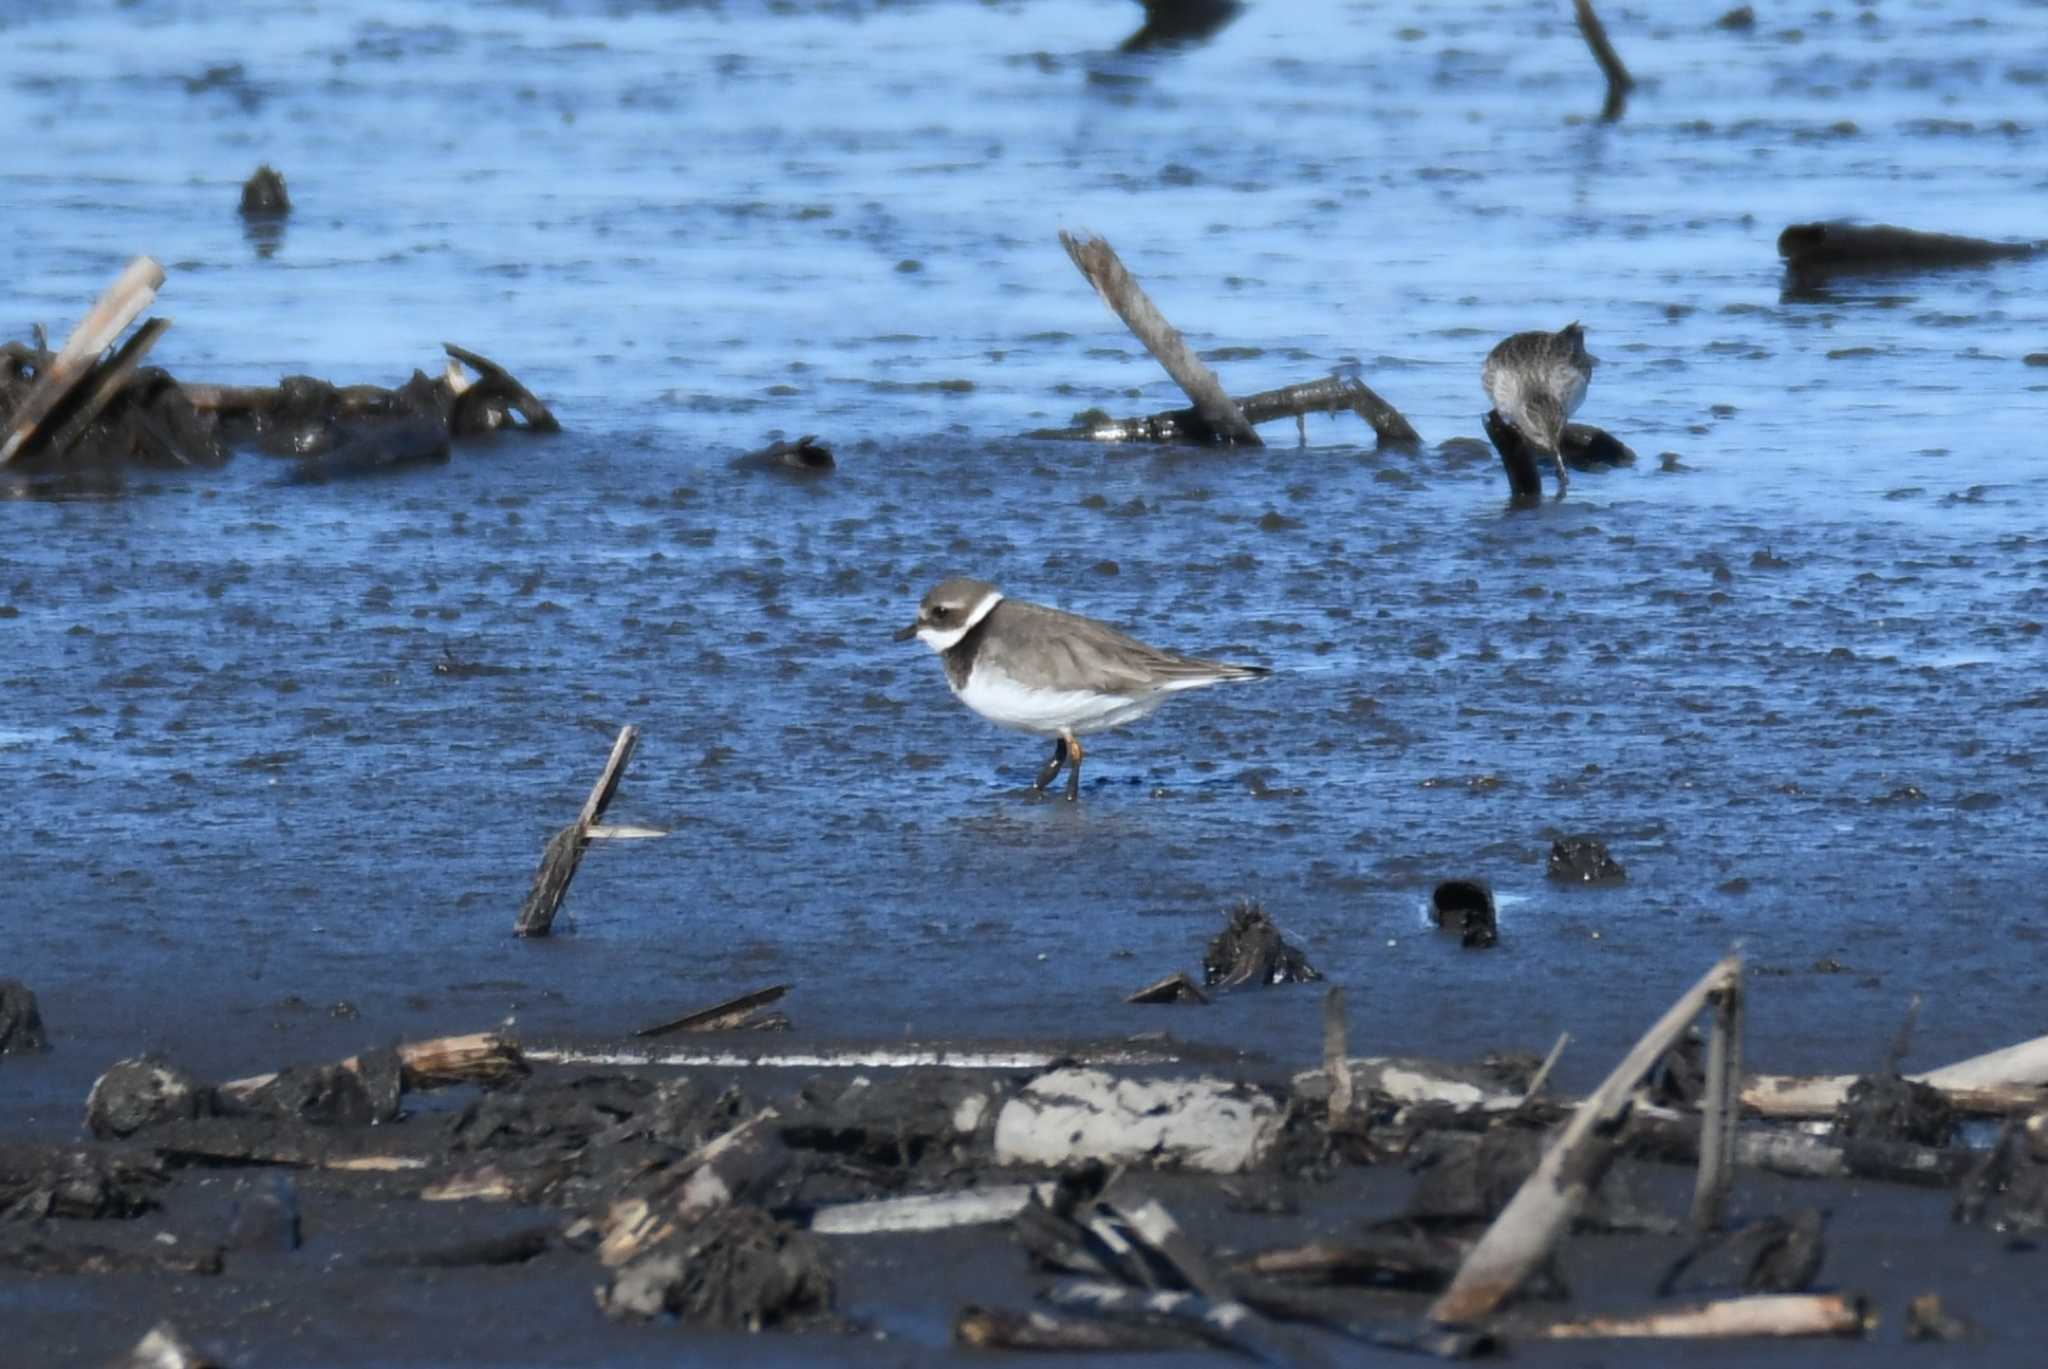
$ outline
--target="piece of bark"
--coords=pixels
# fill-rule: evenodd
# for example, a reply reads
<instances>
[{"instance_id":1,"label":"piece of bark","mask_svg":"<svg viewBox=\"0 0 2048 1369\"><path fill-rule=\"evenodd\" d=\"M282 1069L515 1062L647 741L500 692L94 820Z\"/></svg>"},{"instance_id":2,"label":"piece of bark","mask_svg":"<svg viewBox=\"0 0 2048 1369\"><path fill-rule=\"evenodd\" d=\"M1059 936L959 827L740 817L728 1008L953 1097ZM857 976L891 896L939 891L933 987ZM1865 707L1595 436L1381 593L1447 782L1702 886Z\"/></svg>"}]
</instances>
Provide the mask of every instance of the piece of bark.
<instances>
[{"instance_id":1,"label":"piece of bark","mask_svg":"<svg viewBox=\"0 0 2048 1369\"><path fill-rule=\"evenodd\" d=\"M1862 1336L1873 1322L1863 1299L1853 1295L1832 1293L1751 1295L1633 1317L1599 1316L1554 1323L1537 1331L1538 1336L1553 1339L1657 1338L1662 1339L1712 1339L1754 1337Z\"/></svg>"},{"instance_id":2,"label":"piece of bark","mask_svg":"<svg viewBox=\"0 0 2048 1369\"><path fill-rule=\"evenodd\" d=\"M1620 118L1625 109L1628 96L1634 88L1634 82L1609 40L1603 25L1592 7L1591 0L1574 0L1575 17L1579 28L1607 82L1607 91L1600 118L1604 122L1613 122Z\"/></svg>"},{"instance_id":3,"label":"piece of bark","mask_svg":"<svg viewBox=\"0 0 2048 1369\"><path fill-rule=\"evenodd\" d=\"M149 306L166 277L163 268L154 260L146 256L133 259L75 327L60 350L42 370L29 393L9 419L6 437L0 441L0 467L7 465L32 444L40 426L90 370L114 339Z\"/></svg>"},{"instance_id":4,"label":"piece of bark","mask_svg":"<svg viewBox=\"0 0 2048 1369\"><path fill-rule=\"evenodd\" d=\"M1198 358L1179 333L1163 317L1128 272L1108 243L1100 237L1080 237L1061 231L1060 240L1070 258L1104 300L1189 397L1201 422L1209 429L1209 440L1255 447L1264 445L1210 368Z\"/></svg>"},{"instance_id":5,"label":"piece of bark","mask_svg":"<svg viewBox=\"0 0 2048 1369\"><path fill-rule=\"evenodd\" d=\"M527 898L515 923L514 934L521 938L546 936L589 842L589 831L611 803L635 748L639 734L637 728L630 725L621 727L604 767L574 824L558 832L549 842Z\"/></svg>"},{"instance_id":6,"label":"piece of bark","mask_svg":"<svg viewBox=\"0 0 2048 1369\"><path fill-rule=\"evenodd\" d=\"M1184 971L1177 972L1142 988L1127 996L1124 1002L1141 1005L1186 1003L1207 1005L1210 1000Z\"/></svg>"},{"instance_id":7,"label":"piece of bark","mask_svg":"<svg viewBox=\"0 0 2048 1369\"><path fill-rule=\"evenodd\" d=\"M498 1085L530 1073L530 1068L516 1043L498 1032L478 1032L400 1044L394 1052L400 1087L411 1090L424 1090L460 1084ZM388 1063L384 1053L372 1052L338 1061L338 1066L364 1078L373 1098L384 1095L382 1077ZM222 1097L242 1105L277 1083L280 1071L228 1081L215 1090Z\"/></svg>"},{"instance_id":8,"label":"piece of bark","mask_svg":"<svg viewBox=\"0 0 2048 1369\"><path fill-rule=\"evenodd\" d=\"M1561 1131L1536 1170L1466 1259L1451 1287L1431 1306L1429 1317L1440 1324L1467 1325L1489 1316L1548 1256L1613 1160L1617 1131L1642 1080L1699 1015L1712 995L1739 984L1741 958L1729 957L1716 964L1651 1027Z\"/></svg>"}]
</instances>

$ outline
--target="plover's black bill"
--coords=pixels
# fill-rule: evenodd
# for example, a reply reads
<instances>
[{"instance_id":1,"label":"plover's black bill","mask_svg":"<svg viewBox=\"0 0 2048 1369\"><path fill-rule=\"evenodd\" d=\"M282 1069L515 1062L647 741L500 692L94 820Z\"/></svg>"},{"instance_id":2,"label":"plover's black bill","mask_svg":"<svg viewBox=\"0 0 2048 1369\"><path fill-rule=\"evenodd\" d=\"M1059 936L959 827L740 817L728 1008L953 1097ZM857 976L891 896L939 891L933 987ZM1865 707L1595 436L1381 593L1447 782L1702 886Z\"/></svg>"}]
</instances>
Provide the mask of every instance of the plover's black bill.
<instances>
[{"instance_id":1,"label":"plover's black bill","mask_svg":"<svg viewBox=\"0 0 2048 1369\"><path fill-rule=\"evenodd\" d=\"M918 631L919 625L914 622L908 626L899 630L892 634L892 640L899 642L908 641L915 637Z\"/></svg>"}]
</instances>

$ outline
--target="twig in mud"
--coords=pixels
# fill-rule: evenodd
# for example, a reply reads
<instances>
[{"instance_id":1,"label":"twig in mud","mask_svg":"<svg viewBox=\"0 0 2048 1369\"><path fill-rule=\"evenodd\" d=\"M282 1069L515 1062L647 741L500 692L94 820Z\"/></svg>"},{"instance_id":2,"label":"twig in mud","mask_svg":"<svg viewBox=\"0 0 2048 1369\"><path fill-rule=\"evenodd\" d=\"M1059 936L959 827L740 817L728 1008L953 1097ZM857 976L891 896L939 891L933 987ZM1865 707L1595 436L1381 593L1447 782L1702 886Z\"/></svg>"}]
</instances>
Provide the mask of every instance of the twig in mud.
<instances>
[{"instance_id":1,"label":"twig in mud","mask_svg":"<svg viewBox=\"0 0 2048 1369\"><path fill-rule=\"evenodd\" d=\"M544 937L550 933L552 921L592 837L592 829L612 800L638 740L638 728L628 725L621 728L601 775L588 797L575 823L557 833L549 842L527 898L515 922L514 935L520 937Z\"/></svg>"},{"instance_id":2,"label":"twig in mud","mask_svg":"<svg viewBox=\"0 0 2048 1369\"><path fill-rule=\"evenodd\" d=\"M1330 1082L1328 1107L1329 1127L1333 1131L1348 1127L1354 1099L1352 1074L1346 1064L1348 1058L1348 1038L1343 990L1333 985L1325 995L1323 1015L1323 1053L1324 1071Z\"/></svg>"},{"instance_id":3,"label":"twig in mud","mask_svg":"<svg viewBox=\"0 0 2048 1369\"><path fill-rule=\"evenodd\" d=\"M1568 1032L1562 1032L1532 1077L1523 1095L1520 1107L1525 1110L1532 1105L1572 1039Z\"/></svg>"},{"instance_id":4,"label":"twig in mud","mask_svg":"<svg viewBox=\"0 0 2048 1369\"><path fill-rule=\"evenodd\" d=\"M2048 1036L2042 1036L1924 1073L1905 1076L1908 1081L1935 1087L1957 1112L1981 1115L2029 1113L2048 1105ZM1849 1091L1861 1075L1816 1076L1752 1075L1742 1082L1742 1103L1763 1116L1787 1119L1830 1116L1847 1100Z\"/></svg>"},{"instance_id":5,"label":"twig in mud","mask_svg":"<svg viewBox=\"0 0 2048 1369\"><path fill-rule=\"evenodd\" d=\"M1490 1316L1521 1285L1563 1235L1614 1157L1617 1135L1640 1083L1677 1041L1715 994L1739 983L1741 960L1733 955L1716 964L1651 1027L1551 1143L1538 1166L1465 1260L1451 1287L1429 1309L1430 1320L1447 1325L1469 1325Z\"/></svg>"},{"instance_id":6,"label":"twig in mud","mask_svg":"<svg viewBox=\"0 0 2048 1369\"><path fill-rule=\"evenodd\" d=\"M1633 79L1612 46L1590 0L1574 0L1574 10L1578 26L1607 81L1607 93L1600 118L1604 122L1617 121L1624 111L1628 96L1634 87Z\"/></svg>"},{"instance_id":7,"label":"twig in mud","mask_svg":"<svg viewBox=\"0 0 2048 1369\"><path fill-rule=\"evenodd\" d=\"M1070 258L1103 299L1189 397L1201 422L1208 428L1207 440L1258 447L1263 444L1211 369L1201 361L1133 279L1109 244L1102 237L1080 237L1061 231L1060 240Z\"/></svg>"}]
</instances>

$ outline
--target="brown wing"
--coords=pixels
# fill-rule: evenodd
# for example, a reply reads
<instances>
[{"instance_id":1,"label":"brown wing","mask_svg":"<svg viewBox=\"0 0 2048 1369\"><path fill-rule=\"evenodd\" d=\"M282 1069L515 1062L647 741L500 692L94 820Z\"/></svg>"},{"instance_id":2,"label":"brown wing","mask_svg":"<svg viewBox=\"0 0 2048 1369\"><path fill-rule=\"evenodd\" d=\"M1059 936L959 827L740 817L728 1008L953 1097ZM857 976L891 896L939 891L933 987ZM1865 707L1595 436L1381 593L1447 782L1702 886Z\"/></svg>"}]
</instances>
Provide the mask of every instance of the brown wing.
<instances>
[{"instance_id":1,"label":"brown wing","mask_svg":"<svg viewBox=\"0 0 2048 1369\"><path fill-rule=\"evenodd\" d=\"M1001 632L984 643L980 660L1013 676L1058 689L1104 689L1135 697L1180 682L1249 678L1268 673L1266 669L1198 658L1152 647L1105 623L1035 604L1005 598L991 613L990 620Z\"/></svg>"}]
</instances>

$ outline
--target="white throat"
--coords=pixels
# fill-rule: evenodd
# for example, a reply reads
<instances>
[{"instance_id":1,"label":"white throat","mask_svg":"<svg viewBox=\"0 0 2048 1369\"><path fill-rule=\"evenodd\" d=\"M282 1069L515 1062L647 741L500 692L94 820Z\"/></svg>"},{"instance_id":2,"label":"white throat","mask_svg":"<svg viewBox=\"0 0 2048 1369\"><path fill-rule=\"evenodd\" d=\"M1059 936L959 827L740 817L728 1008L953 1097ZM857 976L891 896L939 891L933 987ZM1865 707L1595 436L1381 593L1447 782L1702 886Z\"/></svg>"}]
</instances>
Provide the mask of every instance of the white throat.
<instances>
[{"instance_id":1,"label":"white throat","mask_svg":"<svg viewBox=\"0 0 2048 1369\"><path fill-rule=\"evenodd\" d=\"M991 591L974 609L965 622L955 628L943 630L928 626L919 627L916 636L936 653L943 653L955 646L970 632L977 627L1004 597L1000 592Z\"/></svg>"}]
</instances>

